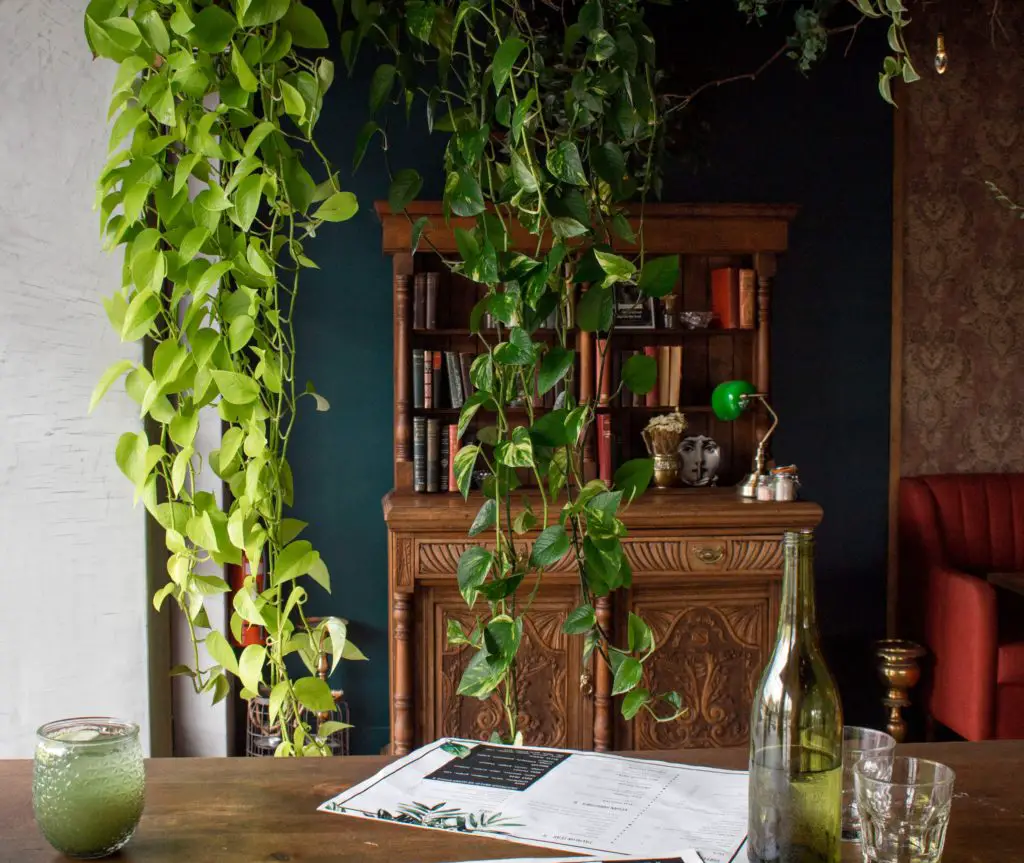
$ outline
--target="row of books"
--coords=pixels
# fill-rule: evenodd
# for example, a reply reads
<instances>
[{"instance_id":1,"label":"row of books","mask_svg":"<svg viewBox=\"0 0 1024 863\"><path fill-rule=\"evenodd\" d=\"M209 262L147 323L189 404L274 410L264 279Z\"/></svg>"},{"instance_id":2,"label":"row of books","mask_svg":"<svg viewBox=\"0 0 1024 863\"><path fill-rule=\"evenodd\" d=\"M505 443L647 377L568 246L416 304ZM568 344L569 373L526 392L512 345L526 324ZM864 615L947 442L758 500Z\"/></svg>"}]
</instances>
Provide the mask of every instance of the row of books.
<instances>
[{"instance_id":1,"label":"row of books","mask_svg":"<svg viewBox=\"0 0 1024 863\"><path fill-rule=\"evenodd\" d=\"M444 407L461 408L472 389L470 378L470 368L475 357L475 353L433 350L412 349L413 408L439 408Z\"/></svg>"},{"instance_id":2,"label":"row of books","mask_svg":"<svg viewBox=\"0 0 1024 863\"><path fill-rule=\"evenodd\" d=\"M756 285L755 270L746 268L726 267L711 270L711 310L716 317L718 327L725 329L751 329L755 328L756 312Z\"/></svg>"},{"instance_id":3,"label":"row of books","mask_svg":"<svg viewBox=\"0 0 1024 863\"><path fill-rule=\"evenodd\" d=\"M460 447L457 424L445 424L435 418L413 417L413 487L415 492L454 492L458 490L454 474L454 458Z\"/></svg>"},{"instance_id":4,"label":"row of books","mask_svg":"<svg viewBox=\"0 0 1024 863\"><path fill-rule=\"evenodd\" d=\"M595 389L599 404L623 407L653 406L678 407L680 403L680 394L682 375L682 345L650 345L638 350L609 349L605 339L597 339L595 345ZM638 394L624 386L619 386L622 379L622 369L631 357L640 354L644 354L655 359L657 364L657 379L653 388L645 394ZM602 354L606 355L602 364Z\"/></svg>"},{"instance_id":5,"label":"row of books","mask_svg":"<svg viewBox=\"0 0 1024 863\"><path fill-rule=\"evenodd\" d=\"M460 409L473 390L469 371L477 354L466 352L412 349L413 407L417 409L450 408ZM564 404L564 379L542 396L535 391L531 396L534 407L552 408Z\"/></svg>"},{"instance_id":6,"label":"row of books","mask_svg":"<svg viewBox=\"0 0 1024 863\"><path fill-rule=\"evenodd\" d=\"M461 446L457 424L444 422L437 418L413 417L413 491L423 493L445 493L458 491L454 473L454 459ZM594 431L599 478L611 483L614 475L615 451L622 444L616 445L613 433L614 418L608 414L597 414Z\"/></svg>"},{"instance_id":7,"label":"row of books","mask_svg":"<svg viewBox=\"0 0 1024 863\"><path fill-rule=\"evenodd\" d=\"M711 270L711 310L715 316L717 326L726 329L753 329L756 324L756 274L752 268L722 267ZM438 300L440 273L434 272L416 273L413 278L413 330L434 330L438 328ZM494 329L497 323L488 312L484 319L484 328ZM552 312L543 326L553 328L557 320L556 313ZM655 325L652 318L650 326Z\"/></svg>"},{"instance_id":8,"label":"row of books","mask_svg":"<svg viewBox=\"0 0 1024 863\"><path fill-rule=\"evenodd\" d=\"M430 330L437 329L437 311L440 274L436 272L416 273L413 279L413 328L419 330Z\"/></svg>"}]
</instances>

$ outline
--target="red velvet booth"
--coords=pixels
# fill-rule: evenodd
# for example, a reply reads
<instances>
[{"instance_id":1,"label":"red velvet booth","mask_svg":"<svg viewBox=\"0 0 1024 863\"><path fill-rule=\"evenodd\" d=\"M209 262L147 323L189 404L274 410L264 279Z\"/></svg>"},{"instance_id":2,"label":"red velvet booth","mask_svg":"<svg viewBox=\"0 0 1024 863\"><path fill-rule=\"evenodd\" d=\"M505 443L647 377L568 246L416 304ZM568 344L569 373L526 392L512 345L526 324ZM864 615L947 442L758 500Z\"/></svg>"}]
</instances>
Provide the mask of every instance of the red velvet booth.
<instances>
[{"instance_id":1,"label":"red velvet booth","mask_svg":"<svg viewBox=\"0 0 1024 863\"><path fill-rule=\"evenodd\" d=\"M969 740L1024 738L1024 597L989 583L985 574L996 572L1024 572L1024 474L925 475L901 480L899 515L900 561L898 607L902 635L918 641L930 649L932 664L928 709L933 718Z\"/></svg>"}]
</instances>

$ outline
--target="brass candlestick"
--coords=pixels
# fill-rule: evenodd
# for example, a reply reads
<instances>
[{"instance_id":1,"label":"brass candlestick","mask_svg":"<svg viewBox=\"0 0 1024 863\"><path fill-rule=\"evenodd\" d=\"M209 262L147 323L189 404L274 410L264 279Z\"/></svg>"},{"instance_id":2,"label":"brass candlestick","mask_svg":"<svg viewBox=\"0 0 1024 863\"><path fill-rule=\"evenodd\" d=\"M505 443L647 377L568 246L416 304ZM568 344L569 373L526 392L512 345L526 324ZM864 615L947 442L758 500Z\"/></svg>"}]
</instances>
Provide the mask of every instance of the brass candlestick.
<instances>
[{"instance_id":1,"label":"brass candlestick","mask_svg":"<svg viewBox=\"0 0 1024 863\"><path fill-rule=\"evenodd\" d=\"M903 742L907 732L907 725L902 715L902 709L910 706L909 692L919 681L921 672L918 661L927 653L922 646L914 642L901 639L886 639L876 642L876 655L880 658L879 669L880 677L887 688L883 703L888 710L889 715L887 729L897 742Z\"/></svg>"}]
</instances>

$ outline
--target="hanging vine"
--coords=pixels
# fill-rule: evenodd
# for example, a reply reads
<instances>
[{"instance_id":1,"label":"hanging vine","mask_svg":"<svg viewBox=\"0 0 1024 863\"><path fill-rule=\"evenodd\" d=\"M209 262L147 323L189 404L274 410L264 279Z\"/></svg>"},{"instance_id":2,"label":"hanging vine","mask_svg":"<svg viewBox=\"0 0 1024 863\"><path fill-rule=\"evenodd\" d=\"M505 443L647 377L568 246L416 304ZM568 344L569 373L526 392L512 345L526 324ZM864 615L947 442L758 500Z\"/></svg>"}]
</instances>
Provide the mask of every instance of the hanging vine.
<instances>
[{"instance_id":1,"label":"hanging vine","mask_svg":"<svg viewBox=\"0 0 1024 863\"><path fill-rule=\"evenodd\" d=\"M431 130L450 135L445 151L444 216L472 220L454 228L459 254L451 270L488 287L469 322L482 348L470 371L474 390L460 411L459 438L484 415L489 419L459 451L453 464L459 489L467 498L474 471L484 471L481 504L469 533L485 544L468 548L458 561L458 585L469 607L487 609L470 632L450 620L447 639L472 650L458 693L483 699L498 695L504 709L503 729L494 736L507 742L521 741L516 661L523 637L523 623L548 571L568 555L577 573L581 603L568 615L563 631L581 636L584 668L595 651L612 672L612 695L622 695L621 712L628 720L644 709L655 721L673 721L688 710L677 692L653 692L645 668L656 647L650 626L630 613L625 641L617 644L597 619L596 601L631 583L623 512L651 482L652 462L641 458L622 464L610 484L584 476L583 446L600 406L573 397L575 331L610 334L614 330L613 295L625 283L656 299L672 291L680 275L677 256L648 257L643 240L644 201L660 189L659 164L667 115L684 108L705 88L758 74L713 81L684 97L659 92L655 36L645 22L643 0L597 0L556 4L518 0L408 0L403 4L353 2L340 44L349 70L367 40L393 56L372 73L369 102L373 113L394 102L410 110L421 101ZM887 60L879 88L889 100L888 80L898 73L914 78L902 43L903 7L897 0L850 0L862 17L856 24L830 30L821 23L835 3L810 3L796 12L794 34L775 56L790 55L804 71L823 54L829 35L856 29L865 17L891 16L890 43L896 56ZM641 354L624 363L621 385L642 395L656 380L656 360ZM392 173L389 200L392 211L403 211L423 186L418 172L406 168ZM375 136L388 151L387 130L373 119L362 128L356 146L356 167ZM545 392L565 381L565 398L548 412L534 411L532 394ZM412 224L413 248L431 237L424 217ZM553 340L536 334L553 311L557 321ZM738 1L754 19L763 13L767 3ZM532 495L520 494L518 471L532 475ZM495 331L480 328L485 313L498 323ZM531 241L513 243L512 236L524 228ZM526 410L525 422L512 418L516 405ZM602 376L609 357L603 351L598 358Z\"/></svg>"},{"instance_id":2,"label":"hanging vine","mask_svg":"<svg viewBox=\"0 0 1024 863\"><path fill-rule=\"evenodd\" d=\"M148 361L119 360L104 373L93 394L90 410L120 378L153 432L126 431L116 445L116 461L151 515L165 531L169 580L152 599L157 610L170 600L183 611L191 637L194 661L175 670L218 701L229 693L228 674L240 678L243 698L268 692L270 720L280 725L279 755L327 754L327 739L344 725L315 718L334 709L329 685L314 674L317 656L327 651L334 661L365 658L347 638L346 621L332 616L312 625L305 615L309 584L330 591L329 573L317 550L299 536L305 523L285 515L294 495L287 451L301 401L326 411L328 403L309 386L300 390L295 377L295 308L302 271L315 266L303 246L325 223L344 221L357 213L356 198L343 189L313 137L325 93L333 81L333 63L299 49L327 49L327 33L313 9L293 0L235 0L231 4L182 0L91 0L85 12L85 35L94 54L119 64L110 105L112 153L97 182L103 247L124 250L123 284L104 302L111 325L124 342L150 340L152 351ZM264 627L266 640L238 652L207 616L204 599L230 591L223 577L197 572L201 564L240 564L250 561L253 573L234 597L230 628L238 642L244 625ZM195 444L202 410L224 425L220 446L205 463ZM207 467L231 489L224 505L197 483ZM308 670L300 676L289 674L288 656L296 653ZM266 561L267 584L261 584L254 571ZM320 182L309 171L312 152ZM205 664L198 647L202 643L211 660Z\"/></svg>"}]
</instances>

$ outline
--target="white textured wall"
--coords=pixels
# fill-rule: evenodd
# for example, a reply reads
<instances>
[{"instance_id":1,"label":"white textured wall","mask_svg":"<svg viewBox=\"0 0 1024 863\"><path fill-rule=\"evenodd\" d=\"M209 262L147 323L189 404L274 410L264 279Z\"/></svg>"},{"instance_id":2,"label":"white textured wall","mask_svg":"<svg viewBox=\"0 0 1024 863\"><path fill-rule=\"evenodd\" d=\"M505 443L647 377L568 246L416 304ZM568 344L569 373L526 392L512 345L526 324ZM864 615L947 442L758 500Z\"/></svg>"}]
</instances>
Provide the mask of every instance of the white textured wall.
<instances>
[{"instance_id":1,"label":"white textured wall","mask_svg":"<svg viewBox=\"0 0 1024 863\"><path fill-rule=\"evenodd\" d=\"M82 32L83 3L75 0L0 0L0 507L0 757L31 755L34 729L44 720L85 713L109 713L137 720L148 737L146 652L144 510L132 508L131 489L114 464L113 449L119 433L139 427L135 407L117 388L91 417L86 415L90 392L98 375L117 357L139 355L138 347L121 345L108 326L99 299L117 286L121 274L118 260L99 251L97 217L92 211L93 179L106 156L106 104L115 69L109 61L91 61Z\"/></svg>"}]
</instances>

